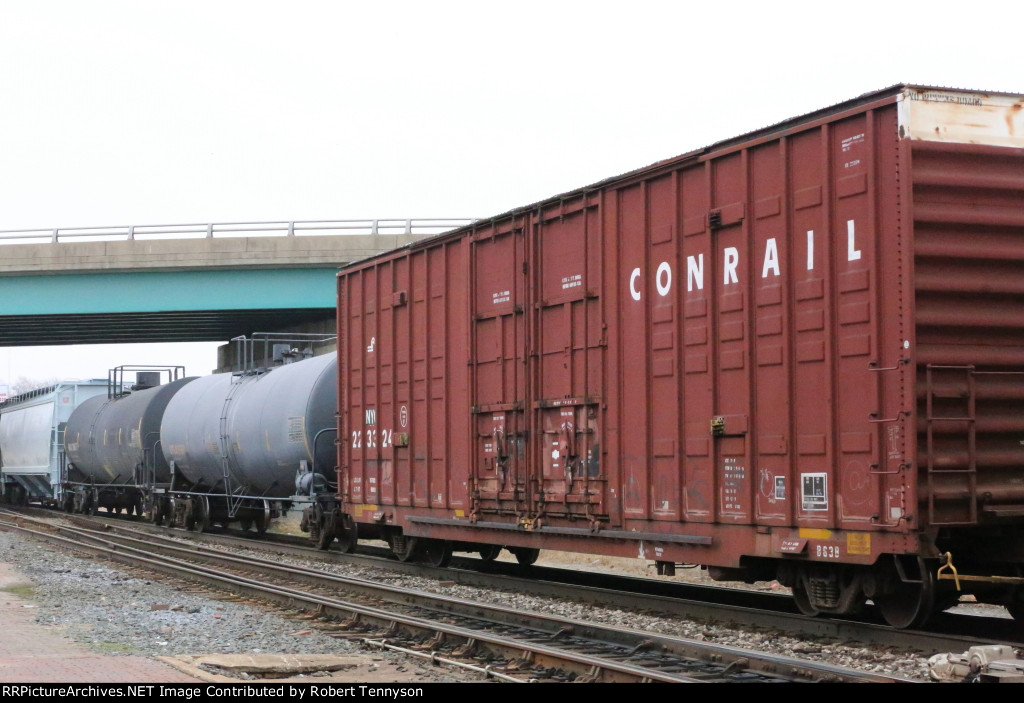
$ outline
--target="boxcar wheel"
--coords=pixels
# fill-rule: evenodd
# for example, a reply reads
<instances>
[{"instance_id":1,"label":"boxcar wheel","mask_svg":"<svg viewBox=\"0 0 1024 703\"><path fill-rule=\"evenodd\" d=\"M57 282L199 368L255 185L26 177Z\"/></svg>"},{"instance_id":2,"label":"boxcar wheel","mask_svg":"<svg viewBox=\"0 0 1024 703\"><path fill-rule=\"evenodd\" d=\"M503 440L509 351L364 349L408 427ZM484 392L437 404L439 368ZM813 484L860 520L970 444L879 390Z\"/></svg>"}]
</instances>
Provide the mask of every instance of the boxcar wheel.
<instances>
[{"instance_id":1,"label":"boxcar wheel","mask_svg":"<svg viewBox=\"0 0 1024 703\"><path fill-rule=\"evenodd\" d=\"M406 537L400 534L392 536L389 541L392 551L398 560L402 562L409 562L413 560L418 550L419 546L417 538L413 537Z\"/></svg>"},{"instance_id":2,"label":"boxcar wheel","mask_svg":"<svg viewBox=\"0 0 1024 703\"><path fill-rule=\"evenodd\" d=\"M894 569L883 591L873 598L887 624L897 629L917 628L923 625L934 612L936 603L936 584L934 570L928 568L922 559L918 559L919 581L902 582Z\"/></svg>"},{"instance_id":3,"label":"boxcar wheel","mask_svg":"<svg viewBox=\"0 0 1024 703\"><path fill-rule=\"evenodd\" d=\"M821 612L811 604L810 598L805 585L800 578L797 582L793 585L792 590L793 599L800 613L807 616L817 616Z\"/></svg>"},{"instance_id":4,"label":"boxcar wheel","mask_svg":"<svg viewBox=\"0 0 1024 703\"><path fill-rule=\"evenodd\" d=\"M438 568L445 568L450 564L452 556L452 546L450 541L446 540L429 539L424 541L423 550L423 561L429 565Z\"/></svg>"},{"instance_id":5,"label":"boxcar wheel","mask_svg":"<svg viewBox=\"0 0 1024 703\"><path fill-rule=\"evenodd\" d=\"M539 556L540 550L535 548L513 548L510 550L515 557L519 565L524 566L531 566L536 562Z\"/></svg>"},{"instance_id":6,"label":"boxcar wheel","mask_svg":"<svg viewBox=\"0 0 1024 703\"><path fill-rule=\"evenodd\" d=\"M478 550L481 559L486 562L493 562L501 554L502 547L495 545L489 545Z\"/></svg>"},{"instance_id":7,"label":"boxcar wheel","mask_svg":"<svg viewBox=\"0 0 1024 703\"><path fill-rule=\"evenodd\" d=\"M877 597L877 604L886 623L897 629L902 629L919 627L925 623L932 614L934 603L934 589L929 587L924 583L899 583L883 596Z\"/></svg>"},{"instance_id":8,"label":"boxcar wheel","mask_svg":"<svg viewBox=\"0 0 1024 703\"><path fill-rule=\"evenodd\" d=\"M340 524L336 531L340 550L344 553L353 553L356 549L358 542L358 526L349 514L341 514L340 519Z\"/></svg>"}]
</instances>

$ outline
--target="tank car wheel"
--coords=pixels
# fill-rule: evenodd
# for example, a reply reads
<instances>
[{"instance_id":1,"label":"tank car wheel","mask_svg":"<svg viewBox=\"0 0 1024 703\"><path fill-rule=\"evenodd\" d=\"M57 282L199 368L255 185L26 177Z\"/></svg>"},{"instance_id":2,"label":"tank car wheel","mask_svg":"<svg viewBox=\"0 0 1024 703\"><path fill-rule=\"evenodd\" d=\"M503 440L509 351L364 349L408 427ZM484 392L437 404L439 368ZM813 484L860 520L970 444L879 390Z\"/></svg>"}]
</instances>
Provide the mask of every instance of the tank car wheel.
<instances>
[{"instance_id":1,"label":"tank car wheel","mask_svg":"<svg viewBox=\"0 0 1024 703\"><path fill-rule=\"evenodd\" d=\"M335 537L336 527L336 520L334 511L330 511L321 515L319 527L316 542L317 548L321 550L328 550Z\"/></svg>"},{"instance_id":2,"label":"tank car wheel","mask_svg":"<svg viewBox=\"0 0 1024 703\"><path fill-rule=\"evenodd\" d=\"M72 513L74 510L74 494L70 492L66 492L62 494L61 503L61 507L64 512L68 513Z\"/></svg>"},{"instance_id":3,"label":"tank car wheel","mask_svg":"<svg viewBox=\"0 0 1024 703\"><path fill-rule=\"evenodd\" d=\"M445 568L450 564L453 550L451 542L447 540L428 539L424 541L422 550L424 563L437 568Z\"/></svg>"},{"instance_id":4,"label":"tank car wheel","mask_svg":"<svg viewBox=\"0 0 1024 703\"><path fill-rule=\"evenodd\" d=\"M257 534L260 536L264 535L268 530L270 523L270 506L269 502L264 500L262 503L262 509L255 512L253 521Z\"/></svg>"},{"instance_id":5,"label":"tank car wheel","mask_svg":"<svg viewBox=\"0 0 1024 703\"><path fill-rule=\"evenodd\" d=\"M166 505L167 510L166 517L166 523L168 527L186 527L187 517L187 503L172 496L168 498Z\"/></svg>"},{"instance_id":6,"label":"tank car wheel","mask_svg":"<svg viewBox=\"0 0 1024 703\"><path fill-rule=\"evenodd\" d=\"M540 550L535 548L516 547L510 550L515 557L519 565L524 566L531 566L536 562L539 556Z\"/></svg>"},{"instance_id":7,"label":"tank car wheel","mask_svg":"<svg viewBox=\"0 0 1024 703\"><path fill-rule=\"evenodd\" d=\"M485 562L491 562L495 561L502 551L502 547L497 545L489 545L478 550L481 559Z\"/></svg>"},{"instance_id":8,"label":"tank car wheel","mask_svg":"<svg viewBox=\"0 0 1024 703\"><path fill-rule=\"evenodd\" d=\"M205 496L201 496L193 502L193 524L191 529L199 533L205 532L211 524L209 502Z\"/></svg>"},{"instance_id":9,"label":"tank car wheel","mask_svg":"<svg viewBox=\"0 0 1024 703\"><path fill-rule=\"evenodd\" d=\"M197 499L189 499L185 502L184 513L184 525L187 530L202 532L205 526L205 518L202 512L202 507Z\"/></svg>"},{"instance_id":10,"label":"tank car wheel","mask_svg":"<svg viewBox=\"0 0 1024 703\"><path fill-rule=\"evenodd\" d=\"M936 584L933 570L927 568L923 560L918 560L920 580L915 582L903 582L894 571L882 593L877 594L874 600L887 624L897 629L913 628L922 626L934 612L936 603Z\"/></svg>"}]
</instances>

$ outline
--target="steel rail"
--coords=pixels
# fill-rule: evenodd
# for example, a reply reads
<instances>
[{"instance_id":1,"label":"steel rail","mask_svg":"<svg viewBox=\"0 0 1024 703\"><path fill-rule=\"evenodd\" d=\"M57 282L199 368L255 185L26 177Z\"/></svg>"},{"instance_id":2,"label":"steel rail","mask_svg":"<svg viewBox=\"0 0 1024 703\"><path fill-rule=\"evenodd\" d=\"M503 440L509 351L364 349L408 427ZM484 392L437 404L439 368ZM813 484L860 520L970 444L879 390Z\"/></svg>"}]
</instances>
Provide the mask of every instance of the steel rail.
<instances>
[{"instance_id":1,"label":"steel rail","mask_svg":"<svg viewBox=\"0 0 1024 703\"><path fill-rule=\"evenodd\" d=\"M272 585L242 576L230 576L170 558L157 559L140 550L114 544L110 546L90 545L59 535L49 534L10 523L0 522L0 528L12 529L49 542L107 557L135 568L149 569L178 578L186 578L210 585L225 587L233 593L241 592L295 609L311 610L323 615L348 616L348 623L352 625L369 622L388 631L394 631L398 626L420 631L435 638L439 635L486 646L513 658L528 655L531 660L543 666L564 666L568 664L587 673L597 670L609 675L601 680L619 682L637 682L688 683L701 681L691 677L673 675L520 640L495 636L472 630L393 613L381 609L336 599L319 596L286 587Z\"/></svg>"},{"instance_id":2,"label":"steel rail","mask_svg":"<svg viewBox=\"0 0 1024 703\"><path fill-rule=\"evenodd\" d=\"M293 556L304 559L375 567L408 574L448 580L467 586L508 589L544 597L563 597L582 603L660 612L673 616L742 627L756 626L775 628L798 635L894 646L925 653L965 651L973 646L1001 643L1019 647L1024 644L1014 620L947 614L936 620L944 626L933 631L894 631L889 625L835 618L809 617L796 613L790 597L784 595L713 586L661 581L633 576L609 575L537 566L529 568L530 578L514 565L482 564L477 559L456 557L448 568L393 560L387 551L362 544L357 554L317 550L300 538L268 533L258 539L241 534L174 532L179 538ZM166 529L111 516L109 521L99 516L66 515L67 520L90 527L102 522L111 530L145 531L150 534L166 534ZM655 587L660 594L648 592Z\"/></svg>"},{"instance_id":3,"label":"steel rail","mask_svg":"<svg viewBox=\"0 0 1024 703\"><path fill-rule=\"evenodd\" d=\"M1019 628L1012 619L945 613L935 618L936 628L929 631L895 630L886 624L827 617L810 617L797 613L789 596L761 591L751 591L720 585L702 585L540 566L533 566L526 571L514 564L484 563L473 557L455 557L450 566L442 568L417 563L396 561L387 549L360 544L360 552L352 554L314 549L305 538L268 532L257 539L252 533L190 532L174 530L179 539L243 548L321 562L374 567L411 575L448 580L466 586L504 589L544 597L569 598L574 602L660 613L670 616L742 628L754 626L779 629L796 636L828 638L838 641L886 645L923 653L960 652L975 646L999 643L1017 647L1024 646ZM100 516L64 515L71 522L95 528L98 522L110 530L142 531L148 534L168 534L168 530L118 516ZM32 513L43 515L52 512L40 510Z\"/></svg>"},{"instance_id":4,"label":"steel rail","mask_svg":"<svg viewBox=\"0 0 1024 703\"><path fill-rule=\"evenodd\" d=\"M453 616L461 606L472 612L474 619L533 629L545 642L532 642L484 633L474 627L444 626L423 618L386 612L381 609L303 592L289 587L276 586L242 576L229 577L217 571L185 562L181 559L151 554L152 540L143 542L133 537L119 536L120 544L105 534L90 531L85 537L94 544L85 547L128 564L174 574L179 571L193 578L238 590L243 589L292 607L299 605L363 622L368 620L378 627L401 627L434 633L466 642L486 643L487 647L514 658L529 650L534 663L564 668L569 661L572 671L604 681L651 681L678 682L706 680L711 674L698 675L673 674L648 666L636 665L566 649L568 645L605 647L614 640L620 659L642 649L664 658L673 656L707 663L715 672L728 671L762 680L841 681L890 681L894 679L804 661L696 642L536 615L512 618L508 609L417 592L400 594L401 589L381 587L366 580L320 575L314 570L228 555L201 546L201 559L217 559L227 555L226 561L263 572L274 569L285 578L321 579L321 586L334 590L377 586L377 597L386 592L393 599ZM160 548L174 554L190 551L184 544L160 544ZM565 645L553 646L550 640L572 636ZM45 539L68 540L57 535L33 532ZM146 551L131 545L144 543Z\"/></svg>"}]
</instances>

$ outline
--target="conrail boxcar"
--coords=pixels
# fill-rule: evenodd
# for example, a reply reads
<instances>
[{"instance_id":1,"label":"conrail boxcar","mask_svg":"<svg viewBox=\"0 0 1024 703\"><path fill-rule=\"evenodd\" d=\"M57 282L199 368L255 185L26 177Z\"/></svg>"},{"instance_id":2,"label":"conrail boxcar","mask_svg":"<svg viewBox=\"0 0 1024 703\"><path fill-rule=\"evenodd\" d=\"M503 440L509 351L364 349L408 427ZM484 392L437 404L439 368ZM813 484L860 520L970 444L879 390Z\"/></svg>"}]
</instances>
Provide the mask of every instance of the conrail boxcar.
<instances>
[{"instance_id":1,"label":"conrail boxcar","mask_svg":"<svg viewBox=\"0 0 1024 703\"><path fill-rule=\"evenodd\" d=\"M362 535L387 539L398 556L445 562L453 548L491 558L503 547L528 564L542 548L651 559L666 574L678 564L702 564L716 580L780 580L804 613L852 614L870 601L894 627L916 626L966 593L1024 612L1024 96L899 85L689 153L348 266L338 273L340 538L347 547Z\"/></svg>"}]
</instances>

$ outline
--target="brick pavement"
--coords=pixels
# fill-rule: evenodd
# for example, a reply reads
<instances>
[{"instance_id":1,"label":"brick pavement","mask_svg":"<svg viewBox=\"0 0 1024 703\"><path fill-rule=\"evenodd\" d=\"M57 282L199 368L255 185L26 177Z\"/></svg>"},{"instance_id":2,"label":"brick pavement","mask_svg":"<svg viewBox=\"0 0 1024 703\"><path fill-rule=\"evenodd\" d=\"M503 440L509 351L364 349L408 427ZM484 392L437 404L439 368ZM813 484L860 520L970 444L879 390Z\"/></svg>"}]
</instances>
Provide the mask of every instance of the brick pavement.
<instances>
[{"instance_id":1,"label":"brick pavement","mask_svg":"<svg viewBox=\"0 0 1024 703\"><path fill-rule=\"evenodd\" d=\"M0 563L0 683L197 683L201 680L185 674L160 661L139 656L119 656L98 654L62 635L58 632L35 621L37 610L32 602L8 590L20 585L30 585L29 581L15 571L12 565Z\"/></svg>"}]
</instances>

